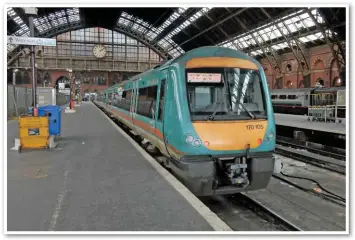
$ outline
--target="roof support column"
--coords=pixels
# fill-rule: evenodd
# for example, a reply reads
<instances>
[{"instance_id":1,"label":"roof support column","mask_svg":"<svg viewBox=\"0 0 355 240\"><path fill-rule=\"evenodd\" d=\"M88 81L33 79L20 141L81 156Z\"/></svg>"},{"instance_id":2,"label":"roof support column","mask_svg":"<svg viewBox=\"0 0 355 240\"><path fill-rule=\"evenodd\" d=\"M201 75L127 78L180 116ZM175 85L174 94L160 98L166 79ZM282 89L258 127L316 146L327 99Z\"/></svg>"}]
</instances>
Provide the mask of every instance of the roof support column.
<instances>
[{"instance_id":1,"label":"roof support column","mask_svg":"<svg viewBox=\"0 0 355 240\"><path fill-rule=\"evenodd\" d=\"M37 109L36 96L37 96L36 91L36 81L35 54L35 48L33 44L31 47L31 65L32 83L32 87L33 107L33 115L35 116L37 115L37 111L34 109ZM25 13L29 15L29 21L30 37L34 37L35 33L34 29L33 16L36 15L37 15L37 9L32 7L28 8L24 8Z\"/></svg>"}]
</instances>

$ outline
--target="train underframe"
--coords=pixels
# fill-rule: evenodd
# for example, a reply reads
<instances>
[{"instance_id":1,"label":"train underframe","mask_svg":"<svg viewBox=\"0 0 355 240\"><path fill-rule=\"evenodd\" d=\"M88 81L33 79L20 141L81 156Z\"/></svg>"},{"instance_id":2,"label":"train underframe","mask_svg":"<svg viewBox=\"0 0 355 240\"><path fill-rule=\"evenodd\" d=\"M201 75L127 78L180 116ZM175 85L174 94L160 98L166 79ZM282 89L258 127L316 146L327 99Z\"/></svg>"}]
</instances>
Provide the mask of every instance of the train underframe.
<instances>
[{"instance_id":1,"label":"train underframe","mask_svg":"<svg viewBox=\"0 0 355 240\"><path fill-rule=\"evenodd\" d=\"M224 195L266 188L273 173L278 171L280 168L280 163L276 162L272 152L265 152L252 154L248 157L240 155L241 156L187 156L180 159L179 160L171 159L169 166L186 186L197 196Z\"/></svg>"}]
</instances>

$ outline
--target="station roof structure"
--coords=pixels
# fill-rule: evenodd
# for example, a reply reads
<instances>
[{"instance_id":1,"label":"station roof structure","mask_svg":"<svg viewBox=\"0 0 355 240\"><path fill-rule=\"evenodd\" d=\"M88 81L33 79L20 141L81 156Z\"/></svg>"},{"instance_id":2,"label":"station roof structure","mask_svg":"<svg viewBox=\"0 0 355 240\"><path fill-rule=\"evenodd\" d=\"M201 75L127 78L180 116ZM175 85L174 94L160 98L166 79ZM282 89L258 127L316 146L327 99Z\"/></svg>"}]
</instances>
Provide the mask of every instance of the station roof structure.
<instances>
[{"instance_id":1,"label":"station roof structure","mask_svg":"<svg viewBox=\"0 0 355 240\"><path fill-rule=\"evenodd\" d=\"M61 33L89 27L101 27L120 32L137 39L148 46L169 58L177 57L185 52L198 47L212 45L224 46L245 52L257 58L274 56L281 53L295 51L318 45L338 43L338 45L344 44L346 37L346 8L229 8L223 8L216 8L90 8L38 8L38 15L34 17L35 37L53 37ZM11 8L7 8L7 35L24 36L29 36L29 19L22 8ZM8 55L19 46L7 44Z\"/></svg>"}]
</instances>

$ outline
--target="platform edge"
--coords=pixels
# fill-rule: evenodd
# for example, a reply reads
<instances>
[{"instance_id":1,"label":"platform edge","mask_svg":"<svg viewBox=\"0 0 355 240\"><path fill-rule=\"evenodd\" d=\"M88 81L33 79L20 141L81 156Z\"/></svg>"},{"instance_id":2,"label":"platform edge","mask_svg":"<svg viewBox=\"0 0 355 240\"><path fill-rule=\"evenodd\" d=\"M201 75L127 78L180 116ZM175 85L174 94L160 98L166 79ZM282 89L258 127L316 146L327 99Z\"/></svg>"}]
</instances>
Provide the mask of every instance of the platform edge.
<instances>
[{"instance_id":1,"label":"platform edge","mask_svg":"<svg viewBox=\"0 0 355 240\"><path fill-rule=\"evenodd\" d=\"M215 231L234 231L223 221L205 205L192 193L179 181L171 174L165 169L153 158L139 145L126 133L120 128L94 104L91 103L95 108L98 111L113 125L115 129L125 137L142 155L157 171L165 180L167 180L170 185L174 187L174 189L184 197L188 202L207 222Z\"/></svg>"}]
</instances>

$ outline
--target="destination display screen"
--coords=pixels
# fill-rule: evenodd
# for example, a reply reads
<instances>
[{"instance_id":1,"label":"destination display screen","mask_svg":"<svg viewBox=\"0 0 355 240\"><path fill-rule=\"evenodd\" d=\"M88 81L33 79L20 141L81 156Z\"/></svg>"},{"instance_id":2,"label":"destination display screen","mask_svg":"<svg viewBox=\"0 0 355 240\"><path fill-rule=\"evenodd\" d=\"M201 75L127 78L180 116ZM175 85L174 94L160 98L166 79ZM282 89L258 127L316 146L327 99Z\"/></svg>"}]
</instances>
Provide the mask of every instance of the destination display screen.
<instances>
[{"instance_id":1,"label":"destination display screen","mask_svg":"<svg viewBox=\"0 0 355 240\"><path fill-rule=\"evenodd\" d=\"M222 78L220 73L188 73L187 76L187 81L190 83L220 83Z\"/></svg>"}]
</instances>

